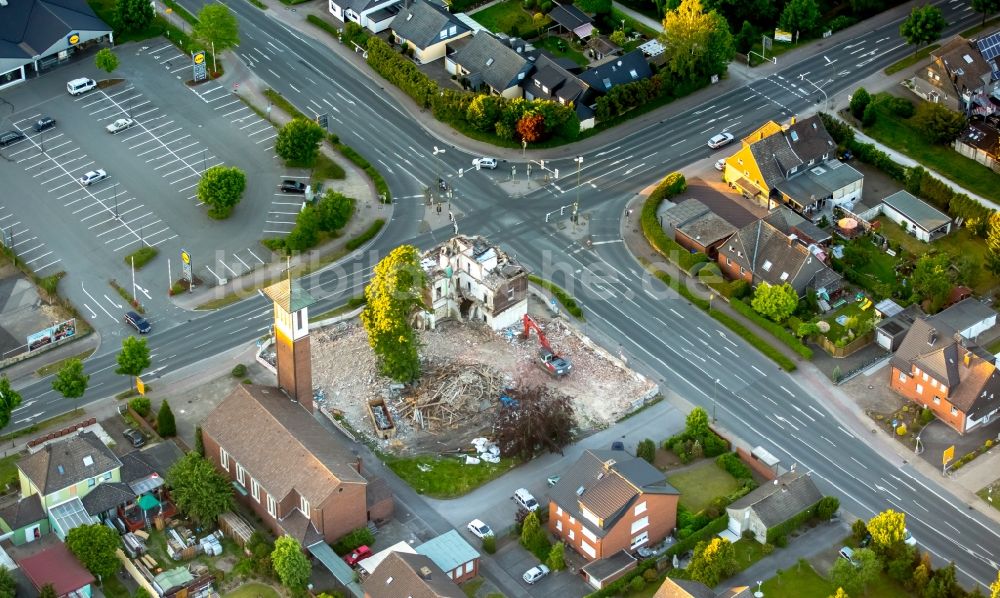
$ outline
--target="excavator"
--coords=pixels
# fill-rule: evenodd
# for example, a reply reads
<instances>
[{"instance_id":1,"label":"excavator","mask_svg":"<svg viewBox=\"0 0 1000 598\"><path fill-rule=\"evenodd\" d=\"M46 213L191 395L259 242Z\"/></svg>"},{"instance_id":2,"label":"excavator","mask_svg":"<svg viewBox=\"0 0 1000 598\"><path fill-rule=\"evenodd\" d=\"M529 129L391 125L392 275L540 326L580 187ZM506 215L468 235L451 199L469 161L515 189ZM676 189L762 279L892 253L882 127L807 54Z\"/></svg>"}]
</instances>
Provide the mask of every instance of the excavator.
<instances>
[{"instance_id":1,"label":"excavator","mask_svg":"<svg viewBox=\"0 0 1000 598\"><path fill-rule=\"evenodd\" d=\"M540 344L538 361L539 365L551 375L558 378L566 376L572 369L572 365L569 359L555 354L548 342L542 330L535 320L529 315L525 314L523 318L524 331L521 336L524 340L530 338L530 333L532 329L536 332Z\"/></svg>"}]
</instances>

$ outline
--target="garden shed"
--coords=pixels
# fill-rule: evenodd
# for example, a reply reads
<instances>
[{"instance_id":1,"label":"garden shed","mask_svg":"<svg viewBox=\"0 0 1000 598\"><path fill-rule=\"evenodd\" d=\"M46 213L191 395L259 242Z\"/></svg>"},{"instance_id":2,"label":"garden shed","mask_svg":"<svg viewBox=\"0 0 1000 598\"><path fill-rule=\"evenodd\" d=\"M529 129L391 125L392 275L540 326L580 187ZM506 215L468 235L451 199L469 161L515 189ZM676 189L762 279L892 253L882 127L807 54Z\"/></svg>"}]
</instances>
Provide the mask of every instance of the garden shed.
<instances>
[{"instance_id":1,"label":"garden shed","mask_svg":"<svg viewBox=\"0 0 1000 598\"><path fill-rule=\"evenodd\" d=\"M952 221L950 217L906 191L902 190L882 199L882 213L889 219L901 226L905 226L908 233L925 242L929 242L946 235L951 231Z\"/></svg>"}]
</instances>

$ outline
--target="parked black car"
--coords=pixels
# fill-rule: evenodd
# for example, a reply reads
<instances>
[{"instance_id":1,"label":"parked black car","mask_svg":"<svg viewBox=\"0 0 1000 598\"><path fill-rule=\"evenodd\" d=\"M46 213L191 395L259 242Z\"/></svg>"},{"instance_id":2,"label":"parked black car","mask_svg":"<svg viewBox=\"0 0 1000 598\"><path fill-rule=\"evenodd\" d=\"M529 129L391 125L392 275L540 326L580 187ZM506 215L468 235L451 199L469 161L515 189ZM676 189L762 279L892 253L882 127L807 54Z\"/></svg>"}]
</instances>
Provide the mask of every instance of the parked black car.
<instances>
[{"instance_id":1,"label":"parked black car","mask_svg":"<svg viewBox=\"0 0 1000 598\"><path fill-rule=\"evenodd\" d=\"M12 130L0 134L0 147L5 147L12 144L25 138L24 133L16 130Z\"/></svg>"},{"instance_id":2,"label":"parked black car","mask_svg":"<svg viewBox=\"0 0 1000 598\"><path fill-rule=\"evenodd\" d=\"M36 132L40 132L55 126L56 120L50 117L46 116L42 116L34 123L33 127Z\"/></svg>"},{"instance_id":3,"label":"parked black car","mask_svg":"<svg viewBox=\"0 0 1000 598\"><path fill-rule=\"evenodd\" d=\"M279 187L280 191L287 193L295 193L304 194L306 191L306 186L304 183L293 180L284 180Z\"/></svg>"},{"instance_id":4,"label":"parked black car","mask_svg":"<svg viewBox=\"0 0 1000 598\"><path fill-rule=\"evenodd\" d=\"M131 428L126 428L123 432L123 436L130 441L133 447L137 448L143 446L146 442L145 436L138 430Z\"/></svg>"}]
</instances>

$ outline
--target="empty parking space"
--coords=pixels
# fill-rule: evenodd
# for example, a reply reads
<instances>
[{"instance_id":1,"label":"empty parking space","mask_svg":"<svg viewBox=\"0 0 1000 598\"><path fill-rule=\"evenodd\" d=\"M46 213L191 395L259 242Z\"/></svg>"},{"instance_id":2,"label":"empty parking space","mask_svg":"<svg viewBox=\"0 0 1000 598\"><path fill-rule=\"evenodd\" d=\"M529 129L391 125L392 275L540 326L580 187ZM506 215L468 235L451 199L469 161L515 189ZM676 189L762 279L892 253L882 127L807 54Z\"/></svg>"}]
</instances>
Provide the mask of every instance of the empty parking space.
<instances>
[{"instance_id":1,"label":"empty parking space","mask_svg":"<svg viewBox=\"0 0 1000 598\"><path fill-rule=\"evenodd\" d=\"M6 206L0 204L0 239L3 245L13 250L16 255L30 268L37 274L41 276L47 276L54 273L58 270L57 266L61 260L54 253L38 235L34 234L32 230L21 222Z\"/></svg>"},{"instance_id":2,"label":"empty parking space","mask_svg":"<svg viewBox=\"0 0 1000 598\"><path fill-rule=\"evenodd\" d=\"M218 115L235 127L251 141L268 153L273 151L277 130L268 120L263 119L247 106L234 92L235 90L226 88L213 81L189 89L211 107Z\"/></svg>"}]
</instances>

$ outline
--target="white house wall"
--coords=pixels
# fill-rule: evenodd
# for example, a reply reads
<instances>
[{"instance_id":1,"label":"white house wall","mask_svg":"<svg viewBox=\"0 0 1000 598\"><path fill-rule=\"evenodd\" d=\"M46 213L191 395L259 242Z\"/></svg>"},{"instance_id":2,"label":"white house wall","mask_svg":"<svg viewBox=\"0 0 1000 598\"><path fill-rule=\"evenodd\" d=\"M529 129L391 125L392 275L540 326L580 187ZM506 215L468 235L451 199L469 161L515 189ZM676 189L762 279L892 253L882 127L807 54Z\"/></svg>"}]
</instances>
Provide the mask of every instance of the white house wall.
<instances>
[{"instance_id":1,"label":"white house wall","mask_svg":"<svg viewBox=\"0 0 1000 598\"><path fill-rule=\"evenodd\" d=\"M328 6L329 12L336 18L344 22L343 10L341 6L332 0L330 0Z\"/></svg>"},{"instance_id":2,"label":"white house wall","mask_svg":"<svg viewBox=\"0 0 1000 598\"><path fill-rule=\"evenodd\" d=\"M525 299L510 307L493 318L489 323L492 329L499 331L513 326L517 326L522 322L523 318L527 313L527 297Z\"/></svg>"},{"instance_id":3,"label":"white house wall","mask_svg":"<svg viewBox=\"0 0 1000 598\"><path fill-rule=\"evenodd\" d=\"M911 220L891 206L883 203L882 213L889 219L897 224L902 224L906 222L907 230L915 232L916 238L925 242L929 242L929 236L928 232L916 226Z\"/></svg>"}]
</instances>

